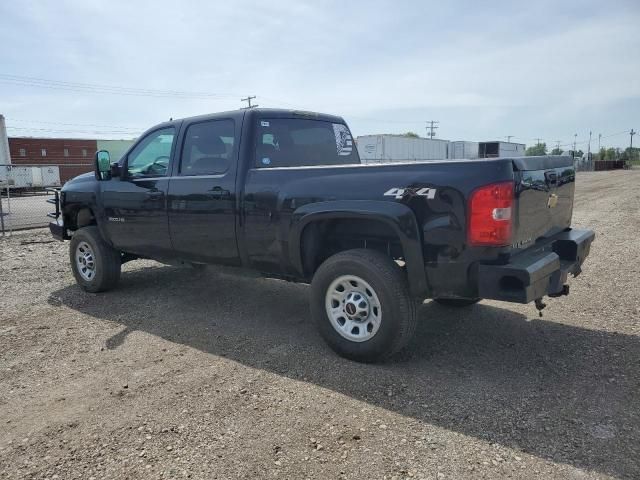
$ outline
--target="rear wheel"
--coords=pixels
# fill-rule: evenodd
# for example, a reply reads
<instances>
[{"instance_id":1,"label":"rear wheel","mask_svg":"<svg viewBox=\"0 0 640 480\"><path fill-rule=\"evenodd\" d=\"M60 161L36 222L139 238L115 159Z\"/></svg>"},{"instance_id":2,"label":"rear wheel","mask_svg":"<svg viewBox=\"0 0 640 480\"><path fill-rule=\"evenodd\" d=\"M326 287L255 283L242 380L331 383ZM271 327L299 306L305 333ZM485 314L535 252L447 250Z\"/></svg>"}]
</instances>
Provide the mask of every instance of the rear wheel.
<instances>
[{"instance_id":1,"label":"rear wheel","mask_svg":"<svg viewBox=\"0 0 640 480\"><path fill-rule=\"evenodd\" d=\"M121 253L114 249L103 240L96 226L88 226L75 231L70 243L70 258L73 274L78 284L85 290L89 292L97 292L109 290L115 286L118 282L121 270Z\"/></svg>"},{"instance_id":2,"label":"rear wheel","mask_svg":"<svg viewBox=\"0 0 640 480\"><path fill-rule=\"evenodd\" d=\"M342 356L353 360L367 362L380 361L399 351L409 343L415 331L416 323L416 302L410 295L407 280L403 272L391 258L379 252L362 249L356 249L339 253L326 260L318 269L312 281L311 302L313 316L320 333L332 349Z\"/></svg>"},{"instance_id":3,"label":"rear wheel","mask_svg":"<svg viewBox=\"0 0 640 480\"><path fill-rule=\"evenodd\" d=\"M469 299L457 298L437 298L433 300L443 306L458 308L470 306L477 303L482 299L478 298Z\"/></svg>"}]
</instances>

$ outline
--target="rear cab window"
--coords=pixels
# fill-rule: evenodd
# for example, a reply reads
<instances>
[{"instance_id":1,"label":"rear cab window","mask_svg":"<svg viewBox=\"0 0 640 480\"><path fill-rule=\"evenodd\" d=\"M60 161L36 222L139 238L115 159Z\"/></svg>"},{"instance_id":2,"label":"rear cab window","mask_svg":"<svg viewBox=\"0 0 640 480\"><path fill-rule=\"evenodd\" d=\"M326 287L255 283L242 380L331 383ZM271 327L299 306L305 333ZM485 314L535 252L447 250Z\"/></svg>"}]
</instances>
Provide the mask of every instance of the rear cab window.
<instances>
[{"instance_id":1,"label":"rear cab window","mask_svg":"<svg viewBox=\"0 0 640 480\"><path fill-rule=\"evenodd\" d=\"M257 120L255 158L255 168L264 168L359 164L360 160L351 134L347 126L343 123L334 123L322 120L297 118L262 118Z\"/></svg>"}]
</instances>

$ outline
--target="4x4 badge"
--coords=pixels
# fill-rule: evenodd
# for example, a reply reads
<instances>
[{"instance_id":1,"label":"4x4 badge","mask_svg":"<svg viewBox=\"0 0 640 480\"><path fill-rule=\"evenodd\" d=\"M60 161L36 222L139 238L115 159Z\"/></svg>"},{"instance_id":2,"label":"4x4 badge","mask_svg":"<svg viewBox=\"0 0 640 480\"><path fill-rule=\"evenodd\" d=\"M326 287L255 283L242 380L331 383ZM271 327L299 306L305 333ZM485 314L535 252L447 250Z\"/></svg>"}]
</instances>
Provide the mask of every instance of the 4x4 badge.
<instances>
[{"instance_id":1,"label":"4x4 badge","mask_svg":"<svg viewBox=\"0 0 640 480\"><path fill-rule=\"evenodd\" d=\"M398 188L394 187L384 193L384 196L393 196L397 199L402 199L405 195L410 196L423 196L428 198L426 199L434 199L436 194L436 189L430 188Z\"/></svg>"}]
</instances>

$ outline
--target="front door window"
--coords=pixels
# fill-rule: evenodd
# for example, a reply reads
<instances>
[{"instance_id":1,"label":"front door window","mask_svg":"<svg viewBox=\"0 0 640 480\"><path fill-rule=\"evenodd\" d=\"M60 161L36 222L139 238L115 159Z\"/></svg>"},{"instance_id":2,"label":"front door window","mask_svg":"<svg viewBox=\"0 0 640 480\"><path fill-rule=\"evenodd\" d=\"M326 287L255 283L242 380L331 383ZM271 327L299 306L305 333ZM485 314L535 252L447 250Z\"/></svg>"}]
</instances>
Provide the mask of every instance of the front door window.
<instances>
[{"instance_id":1,"label":"front door window","mask_svg":"<svg viewBox=\"0 0 640 480\"><path fill-rule=\"evenodd\" d=\"M127 163L127 172L129 177L134 178L157 177L167 176L167 173L175 134L175 130L172 126L152 132L141 141L132 151L128 156Z\"/></svg>"}]
</instances>

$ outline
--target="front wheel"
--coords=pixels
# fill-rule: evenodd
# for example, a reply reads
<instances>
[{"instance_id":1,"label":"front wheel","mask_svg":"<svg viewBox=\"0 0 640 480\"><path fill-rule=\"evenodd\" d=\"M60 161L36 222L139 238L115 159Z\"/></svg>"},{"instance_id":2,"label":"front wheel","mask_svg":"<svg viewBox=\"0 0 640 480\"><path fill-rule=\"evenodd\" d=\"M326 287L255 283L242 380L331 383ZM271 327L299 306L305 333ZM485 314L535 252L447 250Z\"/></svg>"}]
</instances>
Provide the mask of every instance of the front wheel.
<instances>
[{"instance_id":1,"label":"front wheel","mask_svg":"<svg viewBox=\"0 0 640 480\"><path fill-rule=\"evenodd\" d=\"M103 240L96 226L86 226L75 232L70 242L70 258L72 270L75 278L80 287L86 291L94 293L108 290L114 287L119 281L121 269L121 254Z\"/></svg>"},{"instance_id":2,"label":"front wheel","mask_svg":"<svg viewBox=\"0 0 640 480\"><path fill-rule=\"evenodd\" d=\"M410 295L406 276L393 259L379 252L362 249L355 249L339 253L326 260L317 270L311 284L311 303L313 316L320 333L332 349L342 356L356 361L369 362L380 361L399 351L407 345L415 332L417 303Z\"/></svg>"}]
</instances>

